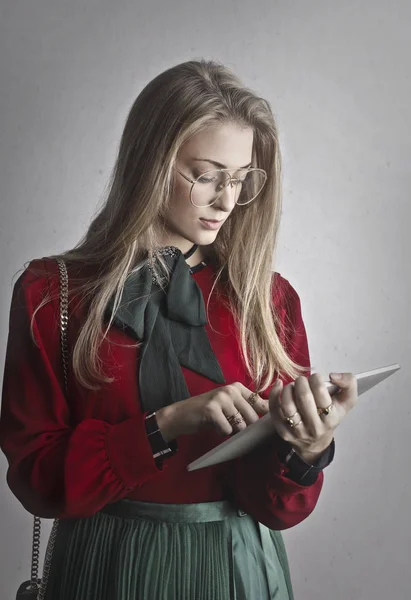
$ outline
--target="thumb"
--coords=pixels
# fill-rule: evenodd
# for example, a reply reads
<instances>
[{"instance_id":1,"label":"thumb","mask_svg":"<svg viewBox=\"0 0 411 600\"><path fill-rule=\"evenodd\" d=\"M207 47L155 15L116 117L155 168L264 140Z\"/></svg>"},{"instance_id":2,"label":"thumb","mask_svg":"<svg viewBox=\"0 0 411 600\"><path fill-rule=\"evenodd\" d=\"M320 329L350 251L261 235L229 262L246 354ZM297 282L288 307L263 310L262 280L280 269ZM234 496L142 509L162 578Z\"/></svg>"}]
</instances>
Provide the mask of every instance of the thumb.
<instances>
[{"instance_id":1,"label":"thumb","mask_svg":"<svg viewBox=\"0 0 411 600\"><path fill-rule=\"evenodd\" d=\"M270 411L271 411L275 408L273 407L278 407L280 399L281 394L283 389L283 384L282 380L278 379L277 380L274 385L270 392L269 397L269 403Z\"/></svg>"},{"instance_id":2,"label":"thumb","mask_svg":"<svg viewBox=\"0 0 411 600\"><path fill-rule=\"evenodd\" d=\"M331 381L337 385L342 389L346 388L348 385L348 378L346 373L330 373L329 376Z\"/></svg>"},{"instance_id":3,"label":"thumb","mask_svg":"<svg viewBox=\"0 0 411 600\"><path fill-rule=\"evenodd\" d=\"M334 394L337 396L338 400L343 402L347 399L352 397L353 393L357 391L357 380L355 376L351 373L330 373L329 376L331 382L338 386L339 390Z\"/></svg>"}]
</instances>

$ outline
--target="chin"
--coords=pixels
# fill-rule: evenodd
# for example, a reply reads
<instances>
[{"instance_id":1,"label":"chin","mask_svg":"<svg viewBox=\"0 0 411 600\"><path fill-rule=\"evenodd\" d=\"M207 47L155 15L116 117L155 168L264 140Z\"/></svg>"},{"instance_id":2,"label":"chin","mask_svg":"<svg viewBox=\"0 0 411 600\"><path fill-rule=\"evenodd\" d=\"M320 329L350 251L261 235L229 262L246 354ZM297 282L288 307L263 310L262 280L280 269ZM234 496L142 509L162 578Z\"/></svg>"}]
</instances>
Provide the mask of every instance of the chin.
<instances>
[{"instance_id":1,"label":"chin","mask_svg":"<svg viewBox=\"0 0 411 600\"><path fill-rule=\"evenodd\" d=\"M205 246L209 245L213 243L217 237L219 232L217 231L203 231L198 233L195 237L195 241L192 243L196 243L200 246Z\"/></svg>"},{"instance_id":2,"label":"chin","mask_svg":"<svg viewBox=\"0 0 411 600\"><path fill-rule=\"evenodd\" d=\"M180 236L193 244L197 244L199 246L206 246L212 244L215 240L219 232L210 230L211 231L201 230L202 231L195 230L197 231L185 232L180 232Z\"/></svg>"}]
</instances>

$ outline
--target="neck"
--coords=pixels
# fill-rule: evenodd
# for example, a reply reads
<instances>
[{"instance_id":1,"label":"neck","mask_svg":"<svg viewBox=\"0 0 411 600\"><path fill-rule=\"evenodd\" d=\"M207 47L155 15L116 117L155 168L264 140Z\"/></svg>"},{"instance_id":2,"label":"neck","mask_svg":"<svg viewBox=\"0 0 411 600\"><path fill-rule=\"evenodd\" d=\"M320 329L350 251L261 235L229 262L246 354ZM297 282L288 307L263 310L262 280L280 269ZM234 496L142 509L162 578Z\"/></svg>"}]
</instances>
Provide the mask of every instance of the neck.
<instances>
[{"instance_id":1,"label":"neck","mask_svg":"<svg viewBox=\"0 0 411 600\"><path fill-rule=\"evenodd\" d=\"M186 259L188 266L194 266L198 264L204 260L205 258L205 254L203 249L199 246L196 250L190 257Z\"/></svg>"},{"instance_id":2,"label":"neck","mask_svg":"<svg viewBox=\"0 0 411 600\"><path fill-rule=\"evenodd\" d=\"M172 236L168 236L168 239L163 239L161 246L174 246L178 248L184 255L190 252L194 245L194 243L189 240L184 239L180 238L173 238ZM194 253L186 259L186 263L191 267L196 265L202 262L206 257L206 253L204 249L200 246L198 246Z\"/></svg>"}]
</instances>

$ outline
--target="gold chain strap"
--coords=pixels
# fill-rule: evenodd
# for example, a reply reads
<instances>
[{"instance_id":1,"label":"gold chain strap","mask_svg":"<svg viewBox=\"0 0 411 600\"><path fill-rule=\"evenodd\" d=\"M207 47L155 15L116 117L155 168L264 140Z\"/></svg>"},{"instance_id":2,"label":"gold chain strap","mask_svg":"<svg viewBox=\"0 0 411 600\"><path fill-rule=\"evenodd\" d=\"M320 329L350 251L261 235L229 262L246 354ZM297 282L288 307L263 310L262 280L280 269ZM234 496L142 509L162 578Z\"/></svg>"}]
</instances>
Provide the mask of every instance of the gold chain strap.
<instances>
[{"instance_id":1,"label":"gold chain strap","mask_svg":"<svg viewBox=\"0 0 411 600\"><path fill-rule=\"evenodd\" d=\"M38 600L44 600L46 590L57 532L58 526L58 519L54 520L47 546L45 554L43 572L41 581L39 586L38 583L39 553L40 547L41 523L41 518L34 515L32 555L31 572L30 589L34 589L38 591ZM68 317L68 275L65 262L61 259L56 259L58 264L60 281L59 295L60 321L60 331L61 349L64 384L64 390L67 398L68 390L68 346L67 339Z\"/></svg>"}]
</instances>

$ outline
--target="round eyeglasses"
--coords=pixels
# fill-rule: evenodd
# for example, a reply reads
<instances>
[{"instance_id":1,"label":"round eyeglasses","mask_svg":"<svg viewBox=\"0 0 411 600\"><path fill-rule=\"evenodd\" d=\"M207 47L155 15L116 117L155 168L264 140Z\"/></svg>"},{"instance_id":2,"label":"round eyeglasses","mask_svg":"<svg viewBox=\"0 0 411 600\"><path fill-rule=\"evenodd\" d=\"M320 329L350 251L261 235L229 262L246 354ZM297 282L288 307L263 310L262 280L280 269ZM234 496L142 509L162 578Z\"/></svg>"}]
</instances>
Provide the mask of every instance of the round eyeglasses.
<instances>
[{"instance_id":1,"label":"round eyeglasses","mask_svg":"<svg viewBox=\"0 0 411 600\"><path fill-rule=\"evenodd\" d=\"M267 174L263 169L254 168L236 169L236 176L231 176L229 172L235 169L217 169L206 171L193 180L176 168L179 174L192 184L190 191L190 201L195 206L201 208L213 205L221 196L229 185L234 189L234 198L237 205L245 205L251 202L259 195L263 188L267 179Z\"/></svg>"}]
</instances>

